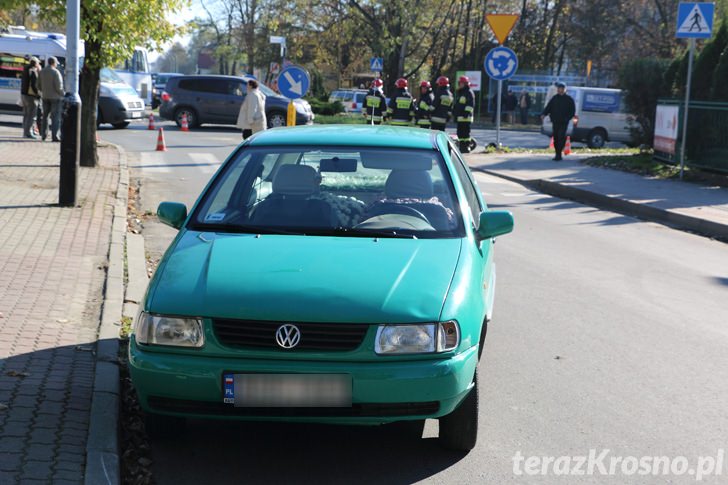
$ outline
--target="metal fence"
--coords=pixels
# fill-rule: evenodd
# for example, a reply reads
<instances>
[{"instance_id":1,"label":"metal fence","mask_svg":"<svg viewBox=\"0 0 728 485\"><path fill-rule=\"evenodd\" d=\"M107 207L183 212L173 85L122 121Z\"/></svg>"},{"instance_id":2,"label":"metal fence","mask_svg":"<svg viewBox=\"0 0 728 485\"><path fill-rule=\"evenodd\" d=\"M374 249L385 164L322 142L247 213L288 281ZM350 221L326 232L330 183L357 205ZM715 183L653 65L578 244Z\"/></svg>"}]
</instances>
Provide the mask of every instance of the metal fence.
<instances>
[{"instance_id":1,"label":"metal fence","mask_svg":"<svg viewBox=\"0 0 728 485\"><path fill-rule=\"evenodd\" d=\"M686 152L686 166L690 166L715 171L728 172L728 103L691 101L689 107ZM684 102L673 99L659 100L658 104L676 105L680 108L678 137L675 149L676 154L680 153L682 141L680 137L682 133L682 125ZM669 163L680 163L679 155L672 155L656 151L654 157Z\"/></svg>"}]
</instances>

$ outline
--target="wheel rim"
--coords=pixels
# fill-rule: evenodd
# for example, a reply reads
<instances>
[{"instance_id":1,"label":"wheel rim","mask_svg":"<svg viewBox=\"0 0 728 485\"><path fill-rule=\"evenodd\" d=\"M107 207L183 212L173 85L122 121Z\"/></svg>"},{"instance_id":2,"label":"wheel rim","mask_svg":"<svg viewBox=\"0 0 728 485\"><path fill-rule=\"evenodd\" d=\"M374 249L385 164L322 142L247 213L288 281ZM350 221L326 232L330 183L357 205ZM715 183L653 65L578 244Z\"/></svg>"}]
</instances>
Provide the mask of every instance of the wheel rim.
<instances>
[{"instance_id":1,"label":"wheel rim","mask_svg":"<svg viewBox=\"0 0 728 485\"><path fill-rule=\"evenodd\" d=\"M193 126L195 118L195 114L188 110L180 110L178 113L177 117L177 121L180 126L182 125L182 121L185 114L187 118L188 127L189 126Z\"/></svg>"},{"instance_id":2,"label":"wheel rim","mask_svg":"<svg viewBox=\"0 0 728 485\"><path fill-rule=\"evenodd\" d=\"M286 125L286 121L283 115L277 114L275 114L271 116L270 123L272 127L281 127Z\"/></svg>"},{"instance_id":3,"label":"wheel rim","mask_svg":"<svg viewBox=\"0 0 728 485\"><path fill-rule=\"evenodd\" d=\"M600 147L603 146L605 141L603 136L601 134L597 133L593 135L592 136L592 146L596 147Z\"/></svg>"}]
</instances>

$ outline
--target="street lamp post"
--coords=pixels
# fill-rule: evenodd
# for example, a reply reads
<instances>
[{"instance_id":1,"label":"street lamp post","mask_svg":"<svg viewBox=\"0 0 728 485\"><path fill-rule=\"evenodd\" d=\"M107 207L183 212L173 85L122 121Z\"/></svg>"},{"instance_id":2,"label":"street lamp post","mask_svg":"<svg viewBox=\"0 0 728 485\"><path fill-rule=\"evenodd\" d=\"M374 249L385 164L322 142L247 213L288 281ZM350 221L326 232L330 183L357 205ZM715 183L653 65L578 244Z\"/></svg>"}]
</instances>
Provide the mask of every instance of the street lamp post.
<instances>
[{"instance_id":1,"label":"street lamp post","mask_svg":"<svg viewBox=\"0 0 728 485\"><path fill-rule=\"evenodd\" d=\"M80 123L81 101L78 90L79 68L80 5L80 0L67 0L67 16L66 77L65 81L66 93L63 102L63 110L61 130L60 172L59 189L59 206L76 206L78 184L77 175L80 158Z\"/></svg>"}]
</instances>

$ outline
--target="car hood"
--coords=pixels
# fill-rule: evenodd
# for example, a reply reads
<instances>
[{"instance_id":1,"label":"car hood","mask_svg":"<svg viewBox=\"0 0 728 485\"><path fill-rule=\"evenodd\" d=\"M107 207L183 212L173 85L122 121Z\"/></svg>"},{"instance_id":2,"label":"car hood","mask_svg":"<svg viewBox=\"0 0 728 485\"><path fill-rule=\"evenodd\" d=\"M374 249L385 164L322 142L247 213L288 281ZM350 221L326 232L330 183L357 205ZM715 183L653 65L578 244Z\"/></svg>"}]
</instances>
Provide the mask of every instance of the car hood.
<instances>
[{"instance_id":1,"label":"car hood","mask_svg":"<svg viewBox=\"0 0 728 485\"><path fill-rule=\"evenodd\" d=\"M260 320L369 323L388 322L394 323L436 321L439 317L459 258L461 243L460 239L414 239L327 237L312 236L216 234L187 231L164 259L151 284L145 307L147 311L164 314Z\"/></svg>"}]
</instances>

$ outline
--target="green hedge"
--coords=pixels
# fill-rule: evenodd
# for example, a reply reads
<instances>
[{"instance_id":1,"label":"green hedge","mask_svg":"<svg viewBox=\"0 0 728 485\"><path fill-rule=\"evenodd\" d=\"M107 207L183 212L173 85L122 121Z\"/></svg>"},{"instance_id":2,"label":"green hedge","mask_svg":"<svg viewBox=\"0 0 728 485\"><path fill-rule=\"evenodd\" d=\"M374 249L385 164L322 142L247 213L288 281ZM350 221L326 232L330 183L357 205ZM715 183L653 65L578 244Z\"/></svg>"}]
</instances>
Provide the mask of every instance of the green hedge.
<instances>
[{"instance_id":1,"label":"green hedge","mask_svg":"<svg viewBox=\"0 0 728 485\"><path fill-rule=\"evenodd\" d=\"M315 98L313 98L308 100L314 113L320 115L335 115L344 112L344 107L341 102L337 101L332 103Z\"/></svg>"}]
</instances>

